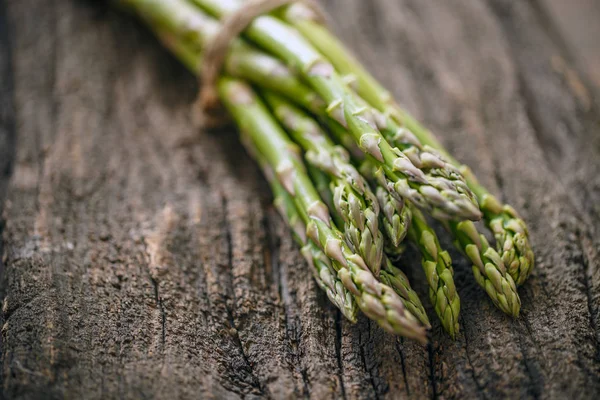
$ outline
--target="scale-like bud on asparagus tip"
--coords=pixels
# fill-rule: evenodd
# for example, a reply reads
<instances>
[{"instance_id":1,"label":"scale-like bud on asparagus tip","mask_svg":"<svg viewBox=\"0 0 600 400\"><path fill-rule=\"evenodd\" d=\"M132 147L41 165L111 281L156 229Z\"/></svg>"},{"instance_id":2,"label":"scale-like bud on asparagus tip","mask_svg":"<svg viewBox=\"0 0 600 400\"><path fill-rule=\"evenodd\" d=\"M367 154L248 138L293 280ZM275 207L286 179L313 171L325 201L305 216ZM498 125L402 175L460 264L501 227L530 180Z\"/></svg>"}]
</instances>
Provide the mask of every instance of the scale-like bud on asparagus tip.
<instances>
[{"instance_id":1,"label":"scale-like bud on asparagus tip","mask_svg":"<svg viewBox=\"0 0 600 400\"><path fill-rule=\"evenodd\" d=\"M311 204L307 210L307 212L310 217L316 218L320 220L329 225L330 225L331 219L328 208L323 202L319 201L315 201L315 202Z\"/></svg>"},{"instance_id":2,"label":"scale-like bud on asparagus tip","mask_svg":"<svg viewBox=\"0 0 600 400\"><path fill-rule=\"evenodd\" d=\"M348 264L343 254L342 249L342 244L341 240L337 239L327 239L324 250L326 255L334 260L338 261L341 264L345 266Z\"/></svg>"},{"instance_id":3,"label":"scale-like bud on asparagus tip","mask_svg":"<svg viewBox=\"0 0 600 400\"><path fill-rule=\"evenodd\" d=\"M380 162L384 162L384 159L381 150L379 146L380 140L381 140L379 135L366 133L361 136L359 145L366 153L372 156Z\"/></svg>"},{"instance_id":4,"label":"scale-like bud on asparagus tip","mask_svg":"<svg viewBox=\"0 0 600 400\"><path fill-rule=\"evenodd\" d=\"M477 234L477 229L471 221L462 221L458 223L451 221L448 225L451 230L457 239L457 244L464 252L473 264L472 269L477 282L484 288L496 306L504 312L514 317L519 315L521 303L517 292L515 283L512 277L508 272L502 258L494 249L490 247L485 237L481 234ZM476 241L474 236L478 236Z\"/></svg>"},{"instance_id":5,"label":"scale-like bud on asparagus tip","mask_svg":"<svg viewBox=\"0 0 600 400\"><path fill-rule=\"evenodd\" d=\"M411 226L409 230L409 237L418 247L422 256L422 266L428 281L430 299L441 322L446 331L454 338L455 338L459 331L459 322L460 300L455 288L453 277L452 261L447 251L444 251L441 247L435 231L430 227L422 213L418 210L413 208L412 211L413 216Z\"/></svg>"},{"instance_id":6,"label":"scale-like bud on asparagus tip","mask_svg":"<svg viewBox=\"0 0 600 400\"><path fill-rule=\"evenodd\" d=\"M276 169L277 174L280 181L288 192L293 196L295 192L294 186L295 174L296 169L291 160L288 159L281 163Z\"/></svg>"}]
</instances>

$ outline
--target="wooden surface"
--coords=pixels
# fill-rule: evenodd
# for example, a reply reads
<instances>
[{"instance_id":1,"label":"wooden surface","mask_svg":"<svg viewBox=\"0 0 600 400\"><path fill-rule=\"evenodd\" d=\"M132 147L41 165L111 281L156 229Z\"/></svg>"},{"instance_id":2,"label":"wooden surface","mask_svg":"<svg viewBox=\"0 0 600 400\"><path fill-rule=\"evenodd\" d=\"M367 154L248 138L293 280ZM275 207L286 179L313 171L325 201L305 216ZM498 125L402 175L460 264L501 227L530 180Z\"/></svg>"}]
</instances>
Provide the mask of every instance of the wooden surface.
<instances>
[{"instance_id":1,"label":"wooden surface","mask_svg":"<svg viewBox=\"0 0 600 400\"><path fill-rule=\"evenodd\" d=\"M329 0L324 3L333 17L335 30L381 80L503 199L515 206L529 222L537 259L537 270L521 290L523 316L514 322L497 311L472 279L468 262L452 251L462 303L461 336L453 343L434 321L432 346L424 347L390 336L362 317L355 326L345 322L316 287L288 233L271 206L268 187L238 143L234 129L197 134L190 109L196 90L194 79L165 52L145 29L129 18L82 0L0 0L0 204L9 172L13 171L4 212L2 294L2 381L4 398L353 398L594 398L600 391L600 239L600 111L592 93L598 93L587 62L582 51L595 46L573 46L576 37L557 16L554 0L514 1ZM414 254L408 256L406 269L425 300L423 277Z\"/></svg>"}]
</instances>

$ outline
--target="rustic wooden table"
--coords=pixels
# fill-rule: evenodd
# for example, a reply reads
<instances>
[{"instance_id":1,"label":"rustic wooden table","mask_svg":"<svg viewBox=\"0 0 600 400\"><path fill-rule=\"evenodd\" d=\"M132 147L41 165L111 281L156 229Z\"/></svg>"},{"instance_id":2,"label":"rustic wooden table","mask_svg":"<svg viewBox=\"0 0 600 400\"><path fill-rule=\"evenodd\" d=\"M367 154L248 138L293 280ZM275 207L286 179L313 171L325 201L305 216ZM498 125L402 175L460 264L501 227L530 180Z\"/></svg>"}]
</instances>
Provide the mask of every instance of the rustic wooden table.
<instances>
[{"instance_id":1,"label":"rustic wooden table","mask_svg":"<svg viewBox=\"0 0 600 400\"><path fill-rule=\"evenodd\" d=\"M333 17L335 30L386 85L501 197L517 207L529 223L538 263L534 275L520 291L524 312L515 322L498 312L472 279L468 262L453 250L462 302L461 336L453 343L434 321L433 344L427 348L389 335L363 317L355 326L344 321L316 287L288 233L271 206L268 187L238 143L234 129L199 134L191 120L196 81L134 20L86 0L0 0L0 205L4 197L2 297L2 381L4 398L288 398L292 397L331 398L594 398L600 391L599 335L600 285L600 109L594 99L600 85L600 6L594 1L533 0L525 1L497 0L331 0L324 2ZM408 271L419 292L426 293L419 267ZM409 254L406 264L417 266L419 260Z\"/></svg>"}]
</instances>

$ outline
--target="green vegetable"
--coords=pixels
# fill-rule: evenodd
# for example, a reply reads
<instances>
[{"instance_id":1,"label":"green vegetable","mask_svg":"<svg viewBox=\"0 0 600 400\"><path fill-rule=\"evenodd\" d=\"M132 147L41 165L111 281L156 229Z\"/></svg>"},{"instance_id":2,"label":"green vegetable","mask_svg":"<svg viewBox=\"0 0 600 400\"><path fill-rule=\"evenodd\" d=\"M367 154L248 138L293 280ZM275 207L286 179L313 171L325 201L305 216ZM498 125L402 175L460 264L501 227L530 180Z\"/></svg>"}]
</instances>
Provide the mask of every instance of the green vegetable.
<instances>
[{"instance_id":1,"label":"green vegetable","mask_svg":"<svg viewBox=\"0 0 600 400\"><path fill-rule=\"evenodd\" d=\"M374 274L378 276L382 261L384 244L383 235L379 229L379 205L377 199L364 179L350 162L349 155L343 148L336 146L322 130L315 120L281 97L271 92L263 91L263 96L272 110L274 115L287 130L295 142L303 148L307 162L328 175L333 196L333 206L343 221L343 230L346 241L353 251L360 255Z\"/></svg>"},{"instance_id":2,"label":"green vegetable","mask_svg":"<svg viewBox=\"0 0 600 400\"><path fill-rule=\"evenodd\" d=\"M430 227L422 213L413 207L412 212L412 223L409 230L409 238L420 250L422 257L422 266L426 276L429 287L429 296L437 314L441 321L444 328L452 338L456 338L459 331L459 323L460 301L454 282L453 274L452 261L450 255L441 248L438 238L434 230Z\"/></svg>"},{"instance_id":3,"label":"green vegetable","mask_svg":"<svg viewBox=\"0 0 600 400\"><path fill-rule=\"evenodd\" d=\"M452 217L477 220L482 217L475 198L466 185L455 184L463 179L457 171L445 171L445 164L442 159L427 149L414 145L408 146L409 153L405 154L400 148L391 146L381 131L388 131L397 136L403 134L393 120L369 106L351 91L331 63L314 48L296 31L288 25L274 17L266 15L256 18L245 31L245 36L253 42L278 57L301 75L311 88L317 93L327 106L326 110L329 117L336 121L350 133L356 143L377 165L381 166L388 180L388 188L394 195L408 199L418 206L442 218ZM223 18L228 14L237 10L243 2L236 0L189 0L218 18ZM434 173L428 173L431 169Z\"/></svg>"},{"instance_id":4,"label":"green vegetable","mask_svg":"<svg viewBox=\"0 0 600 400\"><path fill-rule=\"evenodd\" d=\"M219 82L219 92L223 102L243 133L264 158L278 180L292 198L300 216L307 228L307 237L315 243L329 259L333 268L344 285L354 296L355 300L362 311L386 330L390 332L426 343L426 330L406 308L400 298L392 288L379 282L370 271L361 257L351 251L345 243L342 233L337 229L330 215L327 207L321 200L304 167L296 146L288 139L267 108L257 97L247 84L228 78L221 78Z\"/></svg>"},{"instance_id":5,"label":"green vegetable","mask_svg":"<svg viewBox=\"0 0 600 400\"><path fill-rule=\"evenodd\" d=\"M329 299L342 313L350 322L356 322L358 308L351 292L344 287L342 281L338 278L329 258L311 241L306 236L306 228L295 206L293 199L276 179L273 172L264 158L253 146L250 140L243 140L248 151L259 164L271 187L274 198L274 202L283 219L292 230L294 238L301 247L301 252L311 269L314 278L321 289L326 292Z\"/></svg>"},{"instance_id":6,"label":"green vegetable","mask_svg":"<svg viewBox=\"0 0 600 400\"><path fill-rule=\"evenodd\" d=\"M502 204L484 187L480 184L470 170L452 157L435 136L394 102L391 95L355 60L338 40L324 27L317 23L314 14L303 5L298 3L285 8L280 14L283 19L296 27L306 40L327 56L338 72L344 75L356 92L372 106L384 114L388 115L414 135L424 145L434 148L447 160L455 165L466 178L468 185L477 197L487 225L493 232L496 240L496 247L509 274L518 285L524 284L534 267L534 254L530 244L527 226L511 206Z\"/></svg>"}]
</instances>

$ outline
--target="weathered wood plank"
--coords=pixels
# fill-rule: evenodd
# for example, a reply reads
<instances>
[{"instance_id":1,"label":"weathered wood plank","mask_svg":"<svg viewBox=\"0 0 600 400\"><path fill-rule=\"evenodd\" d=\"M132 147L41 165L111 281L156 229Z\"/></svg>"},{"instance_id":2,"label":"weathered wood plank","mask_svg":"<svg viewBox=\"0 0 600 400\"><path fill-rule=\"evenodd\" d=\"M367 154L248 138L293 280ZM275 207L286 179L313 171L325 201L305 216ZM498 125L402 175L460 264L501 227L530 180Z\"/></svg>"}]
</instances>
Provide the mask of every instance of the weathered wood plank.
<instances>
[{"instance_id":1,"label":"weathered wood plank","mask_svg":"<svg viewBox=\"0 0 600 400\"><path fill-rule=\"evenodd\" d=\"M15 129L13 96L14 90L14 80L12 75L11 60L11 53L9 44L8 21L4 2L0 2L0 35L0 212L1 212L7 185L11 171L15 142Z\"/></svg>"},{"instance_id":2,"label":"weathered wood plank","mask_svg":"<svg viewBox=\"0 0 600 400\"><path fill-rule=\"evenodd\" d=\"M559 43L564 46L567 53L573 57L584 73L588 75L596 89L600 89L600 56L597 39L600 35L600 25L598 21L600 17L600 4L594 0L578 0L567 2L560 0L533 0L533 4L538 7L537 11L546 19L548 29L555 32Z\"/></svg>"},{"instance_id":3,"label":"weathered wood plank","mask_svg":"<svg viewBox=\"0 0 600 400\"><path fill-rule=\"evenodd\" d=\"M516 14L508 20L529 28L532 32L522 33L520 38L536 35L547 40L535 52L506 33L492 9L476 2L457 2L431 3L414 1L396 2L371 2L378 23L372 36L384 42L380 50L375 39L364 46L356 39L358 53L394 91L399 98L433 127L459 158L473 167L484 182L523 212L530 223L539 263L538 273L522 291L525 314L517 325L482 307L485 299L471 282L460 282L465 334L462 350L445 347L436 370L437 391L453 397L465 392L473 395L519 397L540 395L557 396L579 376L581 384L597 384L598 345L593 306L588 309L588 298L596 298L598 256L591 241L585 253L581 249L593 234L590 226L582 227L577 204L569 203L573 191L566 191L556 178L557 171L548 165L544 139L538 139L538 129L527 110L530 99L524 96L520 68L528 67L513 58L510 43L518 43L532 58L539 54L548 62L545 49L552 46L537 19L521 21ZM581 139L561 142L565 152L571 152L573 162L588 139L598 135L597 124L587 136L582 134ZM597 179L590 169L598 170L598 146L591 145L588 152L597 154L578 166L586 169L590 180ZM359 12L345 7L347 13L341 19L348 22L341 30L343 37L357 25ZM562 84L550 101L563 107L575 96ZM374 58L374 54L384 54L393 60L391 65ZM586 210L592 225L599 222L592 210ZM590 198L581 191L574 191L579 202ZM560 135L559 131L552 129L543 132L550 137ZM560 345L549 351L557 336L561 337ZM537 91L534 98L541 102L547 99ZM557 80L553 77L545 76L549 85ZM470 372L474 380L464 379ZM581 259L582 254L592 259Z\"/></svg>"},{"instance_id":4,"label":"weathered wood plank","mask_svg":"<svg viewBox=\"0 0 600 400\"><path fill-rule=\"evenodd\" d=\"M429 349L387 335L364 317L355 325L347 324L316 288L291 238L270 204L268 187L238 143L234 129L197 134L190 109L196 88L194 81L137 22L114 12L100 13L89 1L7 2L14 90L2 91L1 102L14 97L16 113L5 114L1 124L14 118L19 138L7 206L5 236L6 264L3 306L3 395L9 398L54 397L118 398L162 397L339 398L465 398L591 398L600 391L598 328L600 265L597 240L600 154L597 105L581 100L582 89L565 75L570 61L545 27L534 6L500 0L429 2L414 0L330 0L324 3L336 20L335 29L405 105L439 133L446 145L501 197L515 205L530 224L539 267L521 292L524 308L522 318L513 322L494 309L472 278L467 261L453 251L462 306L462 335L453 343L435 322ZM410 251L405 263L416 288L426 297L426 290L416 256ZM567 69L556 70L557 55ZM0 55L6 54L6 44L0 40ZM11 68L2 67L3 76L10 77Z\"/></svg>"},{"instance_id":5,"label":"weathered wood plank","mask_svg":"<svg viewBox=\"0 0 600 400\"><path fill-rule=\"evenodd\" d=\"M13 158L15 142L15 134L14 83L11 66L12 56L10 49L10 44L7 13L6 7L4 1L0 1L0 254L3 254L3 244L2 233L4 229L4 220L3 213L4 205L8 183L12 170ZM0 257L0 299L4 299L4 262L3 257ZM0 313L0 325L4 324L4 317ZM0 384L3 384L3 374L0 378ZM0 341L0 351L4 346Z\"/></svg>"}]
</instances>

